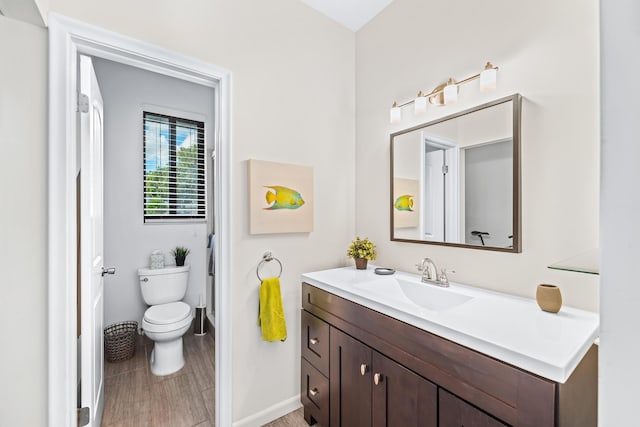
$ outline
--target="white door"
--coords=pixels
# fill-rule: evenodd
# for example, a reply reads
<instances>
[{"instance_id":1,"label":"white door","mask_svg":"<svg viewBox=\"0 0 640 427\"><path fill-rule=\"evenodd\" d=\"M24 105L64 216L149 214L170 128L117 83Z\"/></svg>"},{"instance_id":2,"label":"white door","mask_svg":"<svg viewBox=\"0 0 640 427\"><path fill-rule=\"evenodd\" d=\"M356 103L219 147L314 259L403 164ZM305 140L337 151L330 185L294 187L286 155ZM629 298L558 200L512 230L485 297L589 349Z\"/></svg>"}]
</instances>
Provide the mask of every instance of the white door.
<instances>
[{"instance_id":1,"label":"white door","mask_svg":"<svg viewBox=\"0 0 640 427\"><path fill-rule=\"evenodd\" d=\"M445 242L445 184L443 171L444 161L444 150L440 149L436 149L431 151L427 151L425 155L423 211L424 218L423 225L423 239L431 241Z\"/></svg>"},{"instance_id":2,"label":"white door","mask_svg":"<svg viewBox=\"0 0 640 427\"><path fill-rule=\"evenodd\" d=\"M102 421L104 389L103 378L103 192L103 102L92 63L91 58L80 55L80 99L79 103L80 137L79 147L81 154L81 201L80 206L81 236L80 240L81 288L81 355L79 361L81 365L81 406L89 409L90 417L88 426L99 427Z\"/></svg>"}]
</instances>

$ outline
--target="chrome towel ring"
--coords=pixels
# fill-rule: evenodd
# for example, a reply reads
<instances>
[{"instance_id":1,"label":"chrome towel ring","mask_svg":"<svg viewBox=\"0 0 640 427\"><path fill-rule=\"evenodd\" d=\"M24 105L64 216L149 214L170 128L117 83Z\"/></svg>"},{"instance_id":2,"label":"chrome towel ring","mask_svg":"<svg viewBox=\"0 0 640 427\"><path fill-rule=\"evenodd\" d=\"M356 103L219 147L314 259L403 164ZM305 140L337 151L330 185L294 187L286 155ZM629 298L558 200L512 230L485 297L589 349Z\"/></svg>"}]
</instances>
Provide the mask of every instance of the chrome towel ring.
<instances>
[{"instance_id":1,"label":"chrome towel ring","mask_svg":"<svg viewBox=\"0 0 640 427\"><path fill-rule=\"evenodd\" d=\"M262 266L266 263L271 261L275 261L279 264L280 270L277 277L280 278L283 268L282 264L279 259L275 258L270 251L268 251L263 254L262 260L259 263L257 267L256 272L258 279L262 282L263 280L260 275L260 270Z\"/></svg>"}]
</instances>

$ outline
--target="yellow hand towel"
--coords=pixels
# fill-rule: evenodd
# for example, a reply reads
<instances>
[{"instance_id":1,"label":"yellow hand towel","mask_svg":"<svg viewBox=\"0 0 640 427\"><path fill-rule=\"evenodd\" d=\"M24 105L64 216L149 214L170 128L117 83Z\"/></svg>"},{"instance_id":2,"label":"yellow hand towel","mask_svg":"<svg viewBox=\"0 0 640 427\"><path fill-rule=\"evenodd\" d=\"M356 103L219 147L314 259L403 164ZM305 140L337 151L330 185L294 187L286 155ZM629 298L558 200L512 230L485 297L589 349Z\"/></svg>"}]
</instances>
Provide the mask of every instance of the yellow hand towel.
<instances>
[{"instance_id":1,"label":"yellow hand towel","mask_svg":"<svg viewBox=\"0 0 640 427\"><path fill-rule=\"evenodd\" d=\"M263 280L260 287L259 312L258 325L261 326L263 340L268 341L284 341L287 336L285 319L280 288L280 282L278 277L271 277Z\"/></svg>"}]
</instances>

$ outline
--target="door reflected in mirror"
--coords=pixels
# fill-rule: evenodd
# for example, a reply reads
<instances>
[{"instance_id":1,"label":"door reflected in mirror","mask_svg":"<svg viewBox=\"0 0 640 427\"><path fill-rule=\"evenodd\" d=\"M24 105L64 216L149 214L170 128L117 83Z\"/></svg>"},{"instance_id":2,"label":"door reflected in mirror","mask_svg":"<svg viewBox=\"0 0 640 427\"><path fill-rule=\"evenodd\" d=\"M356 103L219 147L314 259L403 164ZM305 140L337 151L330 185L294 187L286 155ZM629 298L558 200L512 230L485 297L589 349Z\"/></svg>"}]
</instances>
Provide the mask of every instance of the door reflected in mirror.
<instances>
[{"instance_id":1,"label":"door reflected in mirror","mask_svg":"<svg viewBox=\"0 0 640 427\"><path fill-rule=\"evenodd\" d=\"M477 248L520 253L521 244L520 221L520 95L513 95L432 122L391 134L391 240Z\"/></svg>"}]
</instances>

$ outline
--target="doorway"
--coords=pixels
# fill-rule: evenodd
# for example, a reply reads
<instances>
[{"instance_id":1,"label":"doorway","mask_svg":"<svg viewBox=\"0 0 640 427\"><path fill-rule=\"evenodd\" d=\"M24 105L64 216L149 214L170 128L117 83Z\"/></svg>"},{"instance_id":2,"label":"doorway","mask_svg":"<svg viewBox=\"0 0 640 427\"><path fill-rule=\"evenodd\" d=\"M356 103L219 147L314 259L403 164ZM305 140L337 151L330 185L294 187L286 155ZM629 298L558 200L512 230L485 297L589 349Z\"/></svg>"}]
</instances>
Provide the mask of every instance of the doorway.
<instances>
[{"instance_id":1,"label":"doorway","mask_svg":"<svg viewBox=\"0 0 640 427\"><path fill-rule=\"evenodd\" d=\"M216 169L215 189L216 256L215 319L217 344L215 354L215 364L219 371L215 377L216 425L231 425L231 342L229 274L230 172L230 73L226 70L158 47L75 21L53 13L49 20L50 88L49 101L50 123L49 146L49 345L49 425L54 426L71 426L76 424L76 392L78 359L76 352L76 234L76 134L78 97L77 77L78 55L83 54L106 59L210 87L218 87L215 98L216 124Z\"/></svg>"},{"instance_id":2,"label":"doorway","mask_svg":"<svg viewBox=\"0 0 640 427\"><path fill-rule=\"evenodd\" d=\"M174 263L173 249L180 245L190 250L185 262L189 269L185 295L174 297L189 305L193 317L197 307L204 304L208 279L208 247L209 223L213 223L213 210L205 208L207 201L205 194L214 184L214 178L208 179L205 152L214 150L215 109L213 101L217 89L94 56L91 60L104 103L104 222L104 264L117 270L115 276L104 276L104 328L111 328L137 321L139 330L149 304L144 298L137 273L139 268L149 268L151 254L162 261L162 266L171 269ZM169 424L196 425L206 421L213 423L214 407L214 329L203 335L196 335L192 326L181 337L185 366L173 375L157 377L148 369L155 342L143 335L137 337L133 358L115 363L109 351L104 362L104 427L122 423L138 424L148 420L154 425Z\"/></svg>"},{"instance_id":3,"label":"doorway","mask_svg":"<svg viewBox=\"0 0 640 427\"><path fill-rule=\"evenodd\" d=\"M423 207L420 220L420 239L430 241L459 243L459 194L458 190L459 148L455 142L442 137L423 132L421 136L422 157L421 168L420 193L423 201Z\"/></svg>"}]
</instances>

